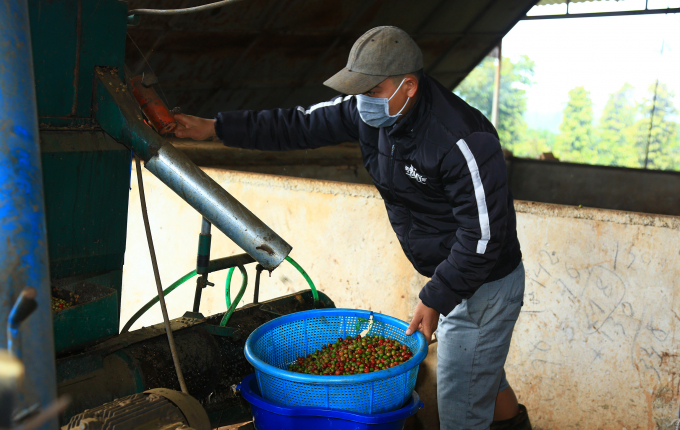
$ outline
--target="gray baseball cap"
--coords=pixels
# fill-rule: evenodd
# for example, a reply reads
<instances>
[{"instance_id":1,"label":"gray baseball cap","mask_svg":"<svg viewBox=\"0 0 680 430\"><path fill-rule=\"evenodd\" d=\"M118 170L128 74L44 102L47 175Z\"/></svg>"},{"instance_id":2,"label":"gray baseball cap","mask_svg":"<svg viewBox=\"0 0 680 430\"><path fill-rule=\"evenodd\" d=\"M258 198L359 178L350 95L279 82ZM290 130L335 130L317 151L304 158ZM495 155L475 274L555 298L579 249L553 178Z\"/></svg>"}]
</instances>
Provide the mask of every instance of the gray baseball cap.
<instances>
[{"instance_id":1,"label":"gray baseball cap","mask_svg":"<svg viewBox=\"0 0 680 430\"><path fill-rule=\"evenodd\" d=\"M413 39L402 29L392 26L380 26L372 29L363 34L354 44L350 52L346 67L324 82L325 85L341 93L353 95L365 93L379 84L387 78L415 72L423 68L423 61L422 52Z\"/></svg>"}]
</instances>

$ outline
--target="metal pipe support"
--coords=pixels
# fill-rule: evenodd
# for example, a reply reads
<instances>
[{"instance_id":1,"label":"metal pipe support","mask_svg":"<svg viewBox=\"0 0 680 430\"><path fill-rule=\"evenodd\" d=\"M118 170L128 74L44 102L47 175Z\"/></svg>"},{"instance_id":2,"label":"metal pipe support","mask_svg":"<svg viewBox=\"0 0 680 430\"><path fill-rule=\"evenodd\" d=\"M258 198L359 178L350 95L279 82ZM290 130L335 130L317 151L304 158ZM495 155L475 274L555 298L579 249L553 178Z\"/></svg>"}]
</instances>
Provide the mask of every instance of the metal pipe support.
<instances>
[{"instance_id":1,"label":"metal pipe support","mask_svg":"<svg viewBox=\"0 0 680 430\"><path fill-rule=\"evenodd\" d=\"M201 232L199 236L199 240L197 256L197 265L196 270L197 274L207 274L207 271L210 259L211 235L211 223L204 217L202 220Z\"/></svg>"},{"instance_id":2,"label":"metal pipe support","mask_svg":"<svg viewBox=\"0 0 680 430\"><path fill-rule=\"evenodd\" d=\"M239 254L214 260L211 260L209 264L208 271L210 273L245 265L256 261L253 257L248 254Z\"/></svg>"},{"instance_id":3,"label":"metal pipe support","mask_svg":"<svg viewBox=\"0 0 680 430\"><path fill-rule=\"evenodd\" d=\"M210 258L211 234L211 223L204 217L202 219L201 232L199 236L199 242L197 256L197 262L196 273L200 275L197 279L195 295L193 307L193 312L199 312L202 293L202 289L206 288L209 285L215 285L208 282L208 269Z\"/></svg>"},{"instance_id":4,"label":"metal pipe support","mask_svg":"<svg viewBox=\"0 0 680 430\"><path fill-rule=\"evenodd\" d=\"M255 304L259 303L259 293L260 281L262 272L265 268L259 264L256 267L256 274L254 290L253 303Z\"/></svg>"},{"instance_id":5,"label":"metal pipe support","mask_svg":"<svg viewBox=\"0 0 680 430\"><path fill-rule=\"evenodd\" d=\"M267 269L273 270L284 260L292 248L267 226L199 168L184 154L169 143L158 149L157 155L153 157L145 164L146 168L218 228Z\"/></svg>"}]
</instances>

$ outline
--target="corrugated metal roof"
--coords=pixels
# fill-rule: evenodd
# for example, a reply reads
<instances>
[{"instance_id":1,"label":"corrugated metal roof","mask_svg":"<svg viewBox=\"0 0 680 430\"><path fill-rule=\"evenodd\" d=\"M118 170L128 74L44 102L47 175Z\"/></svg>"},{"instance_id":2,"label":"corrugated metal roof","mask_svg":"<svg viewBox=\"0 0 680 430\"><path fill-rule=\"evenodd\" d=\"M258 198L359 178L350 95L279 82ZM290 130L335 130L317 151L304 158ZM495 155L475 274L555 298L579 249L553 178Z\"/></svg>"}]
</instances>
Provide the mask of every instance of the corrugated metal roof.
<instances>
[{"instance_id":1,"label":"corrugated metal roof","mask_svg":"<svg viewBox=\"0 0 680 430\"><path fill-rule=\"evenodd\" d=\"M245 0L218 9L189 15L167 16L143 16L140 26L128 28L126 63L133 72L141 73L147 65L131 40L135 41L158 76L170 106L179 106L187 113L210 116L221 110L270 108L312 104L331 97L336 93L322 85L323 81L345 66L350 49L355 40L368 29L380 25L395 25L409 31L424 52L425 71L450 88L454 88L538 0ZM129 8L164 8L169 6L165 0L129 0ZM189 7L204 4L207 0L180 0L173 3L172 8Z\"/></svg>"}]
</instances>

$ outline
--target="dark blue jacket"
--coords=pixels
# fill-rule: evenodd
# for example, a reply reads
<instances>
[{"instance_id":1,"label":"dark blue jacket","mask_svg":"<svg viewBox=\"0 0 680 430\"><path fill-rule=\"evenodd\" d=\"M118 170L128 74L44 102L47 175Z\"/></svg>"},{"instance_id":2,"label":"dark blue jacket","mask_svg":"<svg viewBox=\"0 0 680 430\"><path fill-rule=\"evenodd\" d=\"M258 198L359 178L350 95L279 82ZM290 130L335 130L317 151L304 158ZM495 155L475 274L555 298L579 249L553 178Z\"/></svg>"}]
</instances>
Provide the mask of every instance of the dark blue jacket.
<instances>
[{"instance_id":1,"label":"dark blue jacket","mask_svg":"<svg viewBox=\"0 0 680 430\"><path fill-rule=\"evenodd\" d=\"M365 166L384 200L391 224L406 255L418 272L432 279L423 288L419 296L426 305L446 315L464 299L471 297L481 284L505 277L520 264L521 253L516 231L516 219L512 197L507 185L506 165L496 130L482 114L426 74L420 82L420 95L413 109L395 126L377 129L366 125L360 118L354 96L343 96L306 108L222 112L217 115L216 130L218 137L229 146L262 150L294 150L314 148L352 141L360 143Z\"/></svg>"}]
</instances>

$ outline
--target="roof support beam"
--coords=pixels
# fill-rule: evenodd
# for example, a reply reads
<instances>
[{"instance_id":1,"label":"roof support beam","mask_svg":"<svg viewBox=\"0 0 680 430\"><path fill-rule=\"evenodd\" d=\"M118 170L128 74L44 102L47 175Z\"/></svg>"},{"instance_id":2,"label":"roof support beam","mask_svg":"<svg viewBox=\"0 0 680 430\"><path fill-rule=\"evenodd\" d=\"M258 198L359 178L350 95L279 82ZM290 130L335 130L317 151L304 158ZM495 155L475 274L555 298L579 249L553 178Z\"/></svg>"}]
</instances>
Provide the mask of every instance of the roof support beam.
<instances>
[{"instance_id":1,"label":"roof support beam","mask_svg":"<svg viewBox=\"0 0 680 430\"><path fill-rule=\"evenodd\" d=\"M464 36L451 43L453 44L438 58L425 68L425 72L429 74L434 73L436 69L439 65L446 57L452 53L459 42L465 38ZM479 20L493 8L495 4L499 0L490 0L488 4L474 17L463 31L464 35L471 33L474 26L478 24ZM493 46L497 45L496 41ZM486 55L488 51L483 54Z\"/></svg>"},{"instance_id":2,"label":"roof support beam","mask_svg":"<svg viewBox=\"0 0 680 430\"><path fill-rule=\"evenodd\" d=\"M623 16L642 15L659 14L680 13L680 8L669 8L665 9L653 9L637 10L625 11L603 12L585 13L571 14L573 13L554 15L535 15L522 17L522 20L541 20L552 19L575 18L609 17L614 16Z\"/></svg>"}]
</instances>

